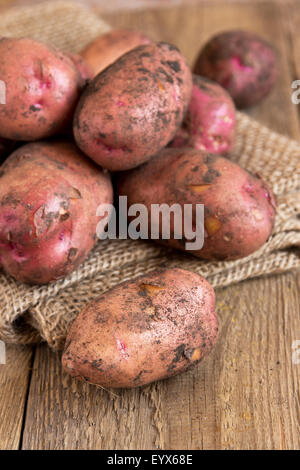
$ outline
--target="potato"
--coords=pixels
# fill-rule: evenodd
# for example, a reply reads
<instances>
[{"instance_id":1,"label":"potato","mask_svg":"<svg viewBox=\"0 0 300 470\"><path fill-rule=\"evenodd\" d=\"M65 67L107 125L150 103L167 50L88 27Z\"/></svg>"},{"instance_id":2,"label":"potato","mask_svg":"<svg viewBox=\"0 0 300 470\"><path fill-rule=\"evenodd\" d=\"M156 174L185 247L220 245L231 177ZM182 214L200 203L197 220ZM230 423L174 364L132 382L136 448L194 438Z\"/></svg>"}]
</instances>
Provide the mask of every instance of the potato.
<instances>
[{"instance_id":1,"label":"potato","mask_svg":"<svg viewBox=\"0 0 300 470\"><path fill-rule=\"evenodd\" d=\"M244 257L252 253L262 246L271 235L275 216L275 201L272 192L263 180L243 169L233 162L218 155L209 154L193 149L175 149L167 148L138 169L133 170L120 175L118 183L118 194L128 196L128 206L135 203L144 204L148 208L149 224L150 229L151 204L168 204L179 203L183 209L183 204L193 204L192 226L196 228L195 211L195 204L204 204L204 248L197 250L193 249L189 251L197 257L212 260L230 260ZM171 239L163 243L185 251L186 239L174 239L174 222L171 228ZM162 229L162 224L160 224L160 234Z\"/></svg>"},{"instance_id":2,"label":"potato","mask_svg":"<svg viewBox=\"0 0 300 470\"><path fill-rule=\"evenodd\" d=\"M200 76L194 75L191 101L182 125L171 144L172 147L190 147L216 154L226 153L231 151L235 140L236 122L236 116L234 103L228 93L216 83Z\"/></svg>"},{"instance_id":3,"label":"potato","mask_svg":"<svg viewBox=\"0 0 300 470\"><path fill-rule=\"evenodd\" d=\"M33 284L44 284L61 278L72 272L85 258L96 242L96 226L99 221L95 211L100 203L112 203L112 187L109 175L104 173L78 150L73 143L65 141L56 142L37 142L24 145L11 154L0 168L0 266L17 280Z\"/></svg>"},{"instance_id":4,"label":"potato","mask_svg":"<svg viewBox=\"0 0 300 470\"><path fill-rule=\"evenodd\" d=\"M217 82L228 91L238 108L246 108L258 103L269 94L276 80L278 73L277 55L275 49L268 43L258 36L252 33L243 31L228 31L216 35L210 40L201 51L196 61L194 69L195 73L206 77Z\"/></svg>"},{"instance_id":5,"label":"potato","mask_svg":"<svg viewBox=\"0 0 300 470\"><path fill-rule=\"evenodd\" d=\"M0 165L2 164L5 159L13 149L15 145L15 142L7 140L7 139L0 138Z\"/></svg>"},{"instance_id":6,"label":"potato","mask_svg":"<svg viewBox=\"0 0 300 470\"><path fill-rule=\"evenodd\" d=\"M192 78L190 70L185 60L176 47L165 43L140 46L124 55L95 78L87 87L80 98L74 117L74 135L77 143L81 150L101 166L113 171L131 169L146 161L168 143L174 136L182 121L191 96L192 84Z\"/></svg>"},{"instance_id":7,"label":"potato","mask_svg":"<svg viewBox=\"0 0 300 470\"><path fill-rule=\"evenodd\" d=\"M0 43L0 79L6 83L6 104L0 106L0 137L12 140L21 141L36 140L54 135L64 129L70 122L81 91L82 81L81 76L70 58L53 48L42 43L29 39L1 38Z\"/></svg>"},{"instance_id":8,"label":"potato","mask_svg":"<svg viewBox=\"0 0 300 470\"><path fill-rule=\"evenodd\" d=\"M67 53L66 55L70 58L77 69L81 75L83 87L86 83L88 79L89 80L93 78L93 72L90 66L84 59L84 58L77 54Z\"/></svg>"},{"instance_id":9,"label":"potato","mask_svg":"<svg viewBox=\"0 0 300 470\"><path fill-rule=\"evenodd\" d=\"M88 44L80 53L80 54L90 66L93 72L93 76L95 76L100 72L113 63L120 57L131 50L138 46L152 43L151 39L139 32L122 29L117 29L98 37Z\"/></svg>"},{"instance_id":10,"label":"potato","mask_svg":"<svg viewBox=\"0 0 300 470\"><path fill-rule=\"evenodd\" d=\"M206 280L197 274L180 269L161 269L121 284L108 291L87 306L79 315L73 324L67 338L62 360L63 367L72 376L104 387L121 388L137 387L184 372L197 363L211 351L217 339L218 323L215 313L215 297L213 288Z\"/></svg>"}]
</instances>

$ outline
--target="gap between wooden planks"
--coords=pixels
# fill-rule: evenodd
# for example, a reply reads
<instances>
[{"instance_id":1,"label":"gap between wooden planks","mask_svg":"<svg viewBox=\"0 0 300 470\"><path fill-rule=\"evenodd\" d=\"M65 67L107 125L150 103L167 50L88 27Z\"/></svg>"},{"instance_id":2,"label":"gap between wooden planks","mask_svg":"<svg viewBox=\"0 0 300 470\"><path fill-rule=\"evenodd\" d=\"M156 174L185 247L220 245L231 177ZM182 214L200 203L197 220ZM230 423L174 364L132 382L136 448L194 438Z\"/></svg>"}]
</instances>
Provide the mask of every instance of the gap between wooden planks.
<instances>
[{"instance_id":1,"label":"gap between wooden planks","mask_svg":"<svg viewBox=\"0 0 300 470\"><path fill-rule=\"evenodd\" d=\"M295 449L300 447L300 398L299 387L300 367L292 364L291 342L300 338L300 304L299 287L300 275L288 274L244 283L217 291L217 310L221 326L220 340L213 354L196 369L183 375L136 390L116 392L117 396L71 379L61 371L60 358L45 346L38 347L35 356L30 386L27 391L31 349L25 347L27 362L22 351L12 348L12 360L16 365L9 374L11 378L1 379L0 416L5 416L0 426L0 448L49 449L228 449ZM298 109L290 100L292 80L300 76L296 61L300 20L299 4L293 3L289 7L276 5L272 2L235 4L219 3L208 5L198 5L147 11L125 12L105 16L112 25L140 29L158 40L166 40L177 44L192 64L200 45L216 31L238 27L255 31L276 44L281 58L281 75L275 92L260 105L251 111L252 115L275 130L300 139ZM17 396L11 401L12 392L18 383L17 374L22 376ZM24 407L27 402L27 412L23 421ZM3 428L10 437L5 439Z\"/></svg>"}]
</instances>

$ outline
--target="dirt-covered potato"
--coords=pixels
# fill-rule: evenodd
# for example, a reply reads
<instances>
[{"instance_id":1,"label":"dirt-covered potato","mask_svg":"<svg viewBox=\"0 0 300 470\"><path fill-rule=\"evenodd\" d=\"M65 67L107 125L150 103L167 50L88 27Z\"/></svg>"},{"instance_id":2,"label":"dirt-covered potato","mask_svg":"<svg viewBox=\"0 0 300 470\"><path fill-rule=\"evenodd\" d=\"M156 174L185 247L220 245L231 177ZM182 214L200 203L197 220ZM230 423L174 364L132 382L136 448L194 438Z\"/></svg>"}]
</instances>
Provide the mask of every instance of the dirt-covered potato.
<instances>
[{"instance_id":1,"label":"dirt-covered potato","mask_svg":"<svg viewBox=\"0 0 300 470\"><path fill-rule=\"evenodd\" d=\"M65 276L75 269L85 258L96 242L96 228L99 218L95 215L99 204L112 202L112 187L109 175L104 173L78 150L73 143L62 142L38 142L24 145L11 154L0 168L0 265L5 271L16 279L27 283L42 284L56 280Z\"/></svg>"},{"instance_id":2,"label":"dirt-covered potato","mask_svg":"<svg viewBox=\"0 0 300 470\"><path fill-rule=\"evenodd\" d=\"M119 195L128 196L128 206L135 203L144 204L148 208L149 224L149 230L151 226L151 204L179 204L183 208L183 204L193 204L194 210L192 216L191 225L194 230L200 221L195 220L195 210L196 204L204 204L204 246L198 250L190 250L191 254L201 258L213 260L230 260L244 257L254 252L264 244L271 234L276 212L274 197L271 190L263 180L243 169L235 163L218 155L209 154L193 149L177 149L167 148L139 168L119 175L118 188ZM185 251L187 239L174 239L174 221L172 221L171 230L171 239L163 243ZM161 222L159 228L161 234L162 226Z\"/></svg>"},{"instance_id":3,"label":"dirt-covered potato","mask_svg":"<svg viewBox=\"0 0 300 470\"><path fill-rule=\"evenodd\" d=\"M172 147L190 147L209 152L218 154L230 152L234 144L236 127L236 116L234 104L229 94L218 84L200 76L193 75L193 87L191 100L183 122L171 144Z\"/></svg>"},{"instance_id":4,"label":"dirt-covered potato","mask_svg":"<svg viewBox=\"0 0 300 470\"><path fill-rule=\"evenodd\" d=\"M192 86L192 78L190 70L185 60L176 47L166 43L159 43L138 47L124 55L92 80L83 93L76 109L74 120L74 135L77 143L81 150L101 166L113 171L131 169L146 161L154 154L164 147L174 136L182 121L191 96Z\"/></svg>"},{"instance_id":5,"label":"dirt-covered potato","mask_svg":"<svg viewBox=\"0 0 300 470\"><path fill-rule=\"evenodd\" d=\"M201 51L195 63L194 72L217 82L228 91L238 108L246 108L257 103L269 94L276 80L278 73L277 55L275 49L267 42L255 34L248 32L236 30L238 31L230 31L218 34L211 39L207 43Z\"/></svg>"},{"instance_id":6,"label":"dirt-covered potato","mask_svg":"<svg viewBox=\"0 0 300 470\"><path fill-rule=\"evenodd\" d=\"M95 76L100 72L113 63L120 57L131 50L138 46L151 43L152 42L150 38L140 32L123 29L116 29L98 37L88 44L80 53L80 54L90 66L93 72L93 76Z\"/></svg>"},{"instance_id":7,"label":"dirt-covered potato","mask_svg":"<svg viewBox=\"0 0 300 470\"><path fill-rule=\"evenodd\" d=\"M121 284L108 291L90 304L81 312L73 324L67 338L62 360L64 369L74 377L105 387L120 388L127 388L140 386L184 372L199 361L210 352L216 342L218 331L218 322L215 313L215 297L213 288L206 280L197 274L180 269L162 269Z\"/></svg>"},{"instance_id":8,"label":"dirt-covered potato","mask_svg":"<svg viewBox=\"0 0 300 470\"><path fill-rule=\"evenodd\" d=\"M70 122L81 91L82 81L80 74L70 58L53 48L37 41L29 39L0 38L0 78L6 85L6 104L0 106L0 137L12 140L21 141L36 140L54 135L64 129Z\"/></svg>"}]
</instances>

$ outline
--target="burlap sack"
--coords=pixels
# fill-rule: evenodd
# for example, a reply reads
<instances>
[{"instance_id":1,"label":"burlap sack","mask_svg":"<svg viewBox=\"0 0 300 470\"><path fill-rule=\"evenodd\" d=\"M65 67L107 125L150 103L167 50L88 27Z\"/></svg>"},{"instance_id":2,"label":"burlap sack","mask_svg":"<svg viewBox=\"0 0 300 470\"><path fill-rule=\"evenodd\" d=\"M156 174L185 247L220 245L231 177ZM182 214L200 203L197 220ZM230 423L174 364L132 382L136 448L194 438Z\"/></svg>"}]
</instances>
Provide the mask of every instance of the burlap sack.
<instances>
[{"instance_id":1,"label":"burlap sack","mask_svg":"<svg viewBox=\"0 0 300 470\"><path fill-rule=\"evenodd\" d=\"M257 276L297 269L300 267L300 144L275 133L245 115L238 113L238 136L232 158L246 168L260 174L270 183L277 198L279 208L273 236L259 251L244 259L231 262L207 262L146 242L128 240L99 242L84 264L75 272L65 279L47 286L34 287L21 284L0 272L0 338L7 342L28 343L46 340L53 349L61 349L69 326L83 306L89 301L111 287L123 281L147 272L160 265L177 266L192 270L205 276L215 287L224 286ZM25 35L50 42L63 49L75 52L99 33L107 31L109 27L83 7L60 2L36 7L12 10L1 17L0 35L21 36Z\"/></svg>"}]
</instances>

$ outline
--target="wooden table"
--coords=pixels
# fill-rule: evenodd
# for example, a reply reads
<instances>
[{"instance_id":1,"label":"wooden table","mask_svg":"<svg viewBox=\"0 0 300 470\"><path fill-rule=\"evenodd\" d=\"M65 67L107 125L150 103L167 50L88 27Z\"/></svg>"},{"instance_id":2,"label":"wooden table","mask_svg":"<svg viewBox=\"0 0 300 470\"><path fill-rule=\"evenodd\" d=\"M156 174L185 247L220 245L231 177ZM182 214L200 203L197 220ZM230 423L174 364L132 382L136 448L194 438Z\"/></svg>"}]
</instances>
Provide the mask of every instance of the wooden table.
<instances>
[{"instance_id":1,"label":"wooden table","mask_svg":"<svg viewBox=\"0 0 300 470\"><path fill-rule=\"evenodd\" d=\"M220 339L214 352L194 370L183 375L136 390L112 393L72 380L62 372L59 355L52 352L44 345L35 347L7 346L8 365L0 367L0 448L5 449L280 449L300 449L300 366L292 363L292 342L300 339L300 274L285 274L247 282L217 291L217 310L221 325ZM300 140L299 117L300 108L291 103L291 82L300 77L300 2L242 1L215 1L209 2L187 2L184 6L103 14L112 25L138 28L157 39L170 41L178 45L191 63L203 42L216 31L234 28L249 29L263 35L277 46L281 59L281 76L275 91L268 99L251 111L252 115L275 130ZM102 7L101 3L94 8L99 12Z\"/></svg>"}]
</instances>

